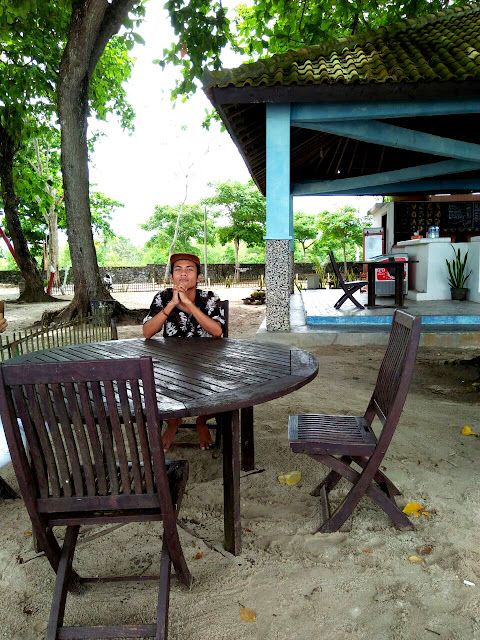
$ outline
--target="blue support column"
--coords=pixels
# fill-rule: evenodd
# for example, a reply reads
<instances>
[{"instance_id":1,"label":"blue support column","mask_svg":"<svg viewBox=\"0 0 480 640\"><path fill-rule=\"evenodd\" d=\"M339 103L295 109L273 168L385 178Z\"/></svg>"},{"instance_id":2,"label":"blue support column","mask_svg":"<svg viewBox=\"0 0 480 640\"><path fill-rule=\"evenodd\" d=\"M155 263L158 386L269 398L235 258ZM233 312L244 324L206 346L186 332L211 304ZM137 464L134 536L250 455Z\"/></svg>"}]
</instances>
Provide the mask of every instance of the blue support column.
<instances>
[{"instance_id":1,"label":"blue support column","mask_svg":"<svg viewBox=\"0 0 480 640\"><path fill-rule=\"evenodd\" d=\"M266 104L266 193L267 197L266 210L266 280L267 287L266 304L266 322L268 331L284 331L290 328L289 316L290 296L292 276L291 255L293 240L293 210L290 189L290 104Z\"/></svg>"}]
</instances>

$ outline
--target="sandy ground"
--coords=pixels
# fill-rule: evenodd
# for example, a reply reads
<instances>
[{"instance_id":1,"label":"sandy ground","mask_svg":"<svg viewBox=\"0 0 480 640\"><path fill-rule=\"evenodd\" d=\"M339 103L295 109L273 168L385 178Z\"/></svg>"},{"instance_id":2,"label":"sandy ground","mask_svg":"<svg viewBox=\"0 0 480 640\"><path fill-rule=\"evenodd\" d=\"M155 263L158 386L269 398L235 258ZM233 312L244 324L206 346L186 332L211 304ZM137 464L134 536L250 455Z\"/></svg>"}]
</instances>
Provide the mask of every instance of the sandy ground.
<instances>
[{"instance_id":1,"label":"sandy ground","mask_svg":"<svg viewBox=\"0 0 480 640\"><path fill-rule=\"evenodd\" d=\"M326 469L305 456L290 453L286 429L289 412L362 413L371 392L383 351L383 347L333 347L312 349L321 366L317 379L296 393L255 408L256 474L241 474L243 553L235 558L222 551L222 461L215 453L173 448L168 457L185 457L191 462L191 473L180 519L196 536L181 530L181 541L195 581L189 592L172 581L170 620L170 640L314 640L373 640L480 640L479 437L460 435L464 424L480 433L480 396L473 384L479 372L453 360L480 354L469 351L463 354L420 348L413 383L397 433L384 461L386 472L403 492L399 505L412 501L423 504L431 515L413 519L414 532L399 532L372 502L364 498L340 533L315 534L319 519L318 501L309 494ZM0 639L33 640L44 638L55 575L44 557L33 552L28 518L21 500L0 501ZM92 541L79 542L75 566L85 575L155 572L159 560L161 526L154 524L124 526ZM151 622L155 616L156 583L89 585L84 593L67 598L66 624L114 624L120 622ZM247 307L231 299L230 336L252 338L263 316L263 308ZM7 302L6 315L11 325L30 324L41 316L40 305L17 305ZM140 308L148 306L153 294L119 294L123 303ZM299 469L303 479L295 487L278 483L278 474ZM242 621L239 611L245 606L256 612L255 622ZM120 327L120 337L140 335L139 327ZM1 472L8 482L17 485L10 465ZM346 484L340 484L332 497L339 502L345 494ZM226 290L230 298L245 296L245 291ZM422 561L413 565L407 558L416 554ZM101 530L91 527L81 538Z\"/></svg>"}]
</instances>

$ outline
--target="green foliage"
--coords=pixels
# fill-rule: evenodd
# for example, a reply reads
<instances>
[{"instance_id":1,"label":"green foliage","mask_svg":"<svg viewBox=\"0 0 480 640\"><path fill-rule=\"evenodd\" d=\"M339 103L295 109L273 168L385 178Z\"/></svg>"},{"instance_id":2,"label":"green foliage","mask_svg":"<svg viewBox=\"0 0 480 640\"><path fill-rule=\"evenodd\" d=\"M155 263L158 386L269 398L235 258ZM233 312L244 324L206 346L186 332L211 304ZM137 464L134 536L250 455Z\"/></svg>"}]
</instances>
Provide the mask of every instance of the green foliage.
<instances>
[{"instance_id":1,"label":"green foliage","mask_svg":"<svg viewBox=\"0 0 480 640\"><path fill-rule=\"evenodd\" d=\"M232 39L229 21L226 16L226 11L218 0L167 0L165 7L169 13L176 38L176 42L172 43L171 47L163 50L163 58L155 61L163 68L166 64L171 63L181 68L181 79L172 93L174 97L195 92L196 88L195 79L199 78L206 66L217 69L221 66L220 53Z\"/></svg>"},{"instance_id":2,"label":"green foliage","mask_svg":"<svg viewBox=\"0 0 480 640\"><path fill-rule=\"evenodd\" d=\"M203 253L204 209L200 204L178 204L172 207L168 205L161 206L156 205L154 214L145 223L140 225L142 229L156 232L146 244L146 248L151 250L152 262L165 263L168 257L170 246L174 236L176 223L179 210L183 205L183 211L180 222L175 249L176 252L184 252L197 253L200 257ZM207 245L214 245L216 228L211 218L216 216L215 212L210 212L207 218Z\"/></svg>"},{"instance_id":3,"label":"green foliage","mask_svg":"<svg viewBox=\"0 0 480 640\"><path fill-rule=\"evenodd\" d=\"M446 261L448 272L448 282L452 288L464 288L466 281L471 273L471 269L467 274L465 273L468 254L468 250L465 254L464 258L462 259L460 248L456 249L452 247L455 257L451 260L446 259Z\"/></svg>"},{"instance_id":4,"label":"green foliage","mask_svg":"<svg viewBox=\"0 0 480 640\"><path fill-rule=\"evenodd\" d=\"M220 182L210 185L215 188L215 194L211 197L203 199L202 203L213 208L228 221L227 225L220 227L217 232L220 243L225 244L232 241L237 242L243 241L249 247L260 245L264 243L266 212L265 198L258 190L251 179L245 184L235 181Z\"/></svg>"},{"instance_id":5,"label":"green foliage","mask_svg":"<svg viewBox=\"0 0 480 640\"><path fill-rule=\"evenodd\" d=\"M370 220L358 218L358 210L350 206L346 206L335 209L335 211L325 211L320 214L318 221L318 229L322 232L321 241L322 247L335 251L337 247L341 248L343 254L344 272L346 272L347 248L354 250L354 246L361 246L363 241L363 228L371 225Z\"/></svg>"},{"instance_id":6,"label":"green foliage","mask_svg":"<svg viewBox=\"0 0 480 640\"><path fill-rule=\"evenodd\" d=\"M316 216L300 212L294 212L294 222L293 226L294 230L294 240L301 245L303 253L303 259L305 261L307 249L313 251L315 243L319 237L318 229L316 225L317 221Z\"/></svg>"},{"instance_id":7,"label":"green foliage","mask_svg":"<svg viewBox=\"0 0 480 640\"><path fill-rule=\"evenodd\" d=\"M164 7L168 10L176 38L169 49L164 49L162 59L157 61L162 67L169 63L180 67L182 76L172 93L173 97L194 93L197 86L195 80L200 78L205 68L217 69L221 66L220 57L224 48L228 46L252 61L263 55L271 55L321 43L339 37L360 34L371 29L396 23L440 10L446 7L444 0L352 0L308 2L304 0L256 0L252 3L236 5L233 19L229 18L219 0L168 0ZM453 0L447 4L463 5L465 0Z\"/></svg>"},{"instance_id":8,"label":"green foliage","mask_svg":"<svg viewBox=\"0 0 480 640\"><path fill-rule=\"evenodd\" d=\"M128 238L108 234L101 236L95 244L98 262L99 266L106 266L110 267L117 266L138 266L142 264L143 252L141 248L134 245Z\"/></svg>"}]
</instances>

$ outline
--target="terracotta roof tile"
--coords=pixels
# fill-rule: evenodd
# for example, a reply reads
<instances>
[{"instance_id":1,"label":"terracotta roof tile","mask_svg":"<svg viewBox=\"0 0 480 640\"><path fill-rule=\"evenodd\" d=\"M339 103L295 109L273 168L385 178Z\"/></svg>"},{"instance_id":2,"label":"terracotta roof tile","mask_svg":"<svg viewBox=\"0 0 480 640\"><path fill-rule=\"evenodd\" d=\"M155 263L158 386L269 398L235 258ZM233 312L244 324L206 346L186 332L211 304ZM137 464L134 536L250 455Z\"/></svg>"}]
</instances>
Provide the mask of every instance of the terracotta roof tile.
<instances>
[{"instance_id":1,"label":"terracotta roof tile","mask_svg":"<svg viewBox=\"0 0 480 640\"><path fill-rule=\"evenodd\" d=\"M277 55L235 68L205 73L203 80L204 88L233 86L237 87L250 86L297 85L335 83L352 84L449 81L454 80L480 79L480 67L478 59L480 52L480 4L473 4L466 7L452 7L444 11L387 27L382 27L358 36L341 38L319 45Z\"/></svg>"}]
</instances>

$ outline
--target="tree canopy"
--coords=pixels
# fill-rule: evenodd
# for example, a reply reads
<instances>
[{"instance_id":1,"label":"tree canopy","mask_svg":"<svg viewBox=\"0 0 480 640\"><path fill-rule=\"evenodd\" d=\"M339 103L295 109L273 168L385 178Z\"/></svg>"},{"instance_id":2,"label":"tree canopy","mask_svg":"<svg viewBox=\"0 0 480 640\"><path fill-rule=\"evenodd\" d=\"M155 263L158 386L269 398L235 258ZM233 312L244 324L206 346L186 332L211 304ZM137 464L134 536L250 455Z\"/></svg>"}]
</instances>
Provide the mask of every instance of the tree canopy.
<instances>
[{"instance_id":1,"label":"tree canopy","mask_svg":"<svg viewBox=\"0 0 480 640\"><path fill-rule=\"evenodd\" d=\"M370 225L368 221L359 217L357 209L348 205L338 208L333 211L325 211L321 213L318 219L318 228L321 232L321 243L323 248L328 248L334 250L338 247L341 247L344 264L344 274L347 270L347 247L352 245L357 246L362 246L363 240L363 228Z\"/></svg>"}]
</instances>

